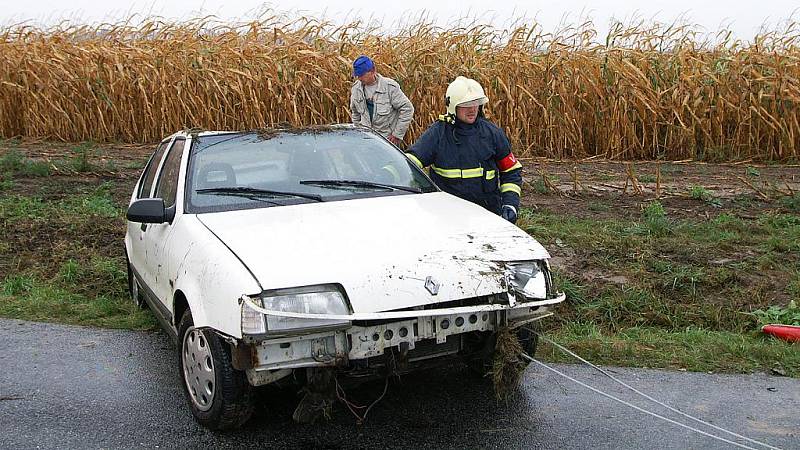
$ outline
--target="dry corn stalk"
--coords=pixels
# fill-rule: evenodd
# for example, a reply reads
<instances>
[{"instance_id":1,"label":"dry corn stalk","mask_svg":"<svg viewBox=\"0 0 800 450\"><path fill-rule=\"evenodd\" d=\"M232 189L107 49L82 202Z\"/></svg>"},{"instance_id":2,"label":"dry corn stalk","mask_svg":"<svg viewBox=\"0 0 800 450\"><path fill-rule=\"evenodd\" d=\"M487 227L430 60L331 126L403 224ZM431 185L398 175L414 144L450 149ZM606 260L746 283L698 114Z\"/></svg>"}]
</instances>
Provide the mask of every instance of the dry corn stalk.
<instances>
[{"instance_id":1,"label":"dry corn stalk","mask_svg":"<svg viewBox=\"0 0 800 450\"><path fill-rule=\"evenodd\" d=\"M660 161L656 161L656 180L655 195L658 200L661 196L661 178Z\"/></svg>"},{"instance_id":2,"label":"dry corn stalk","mask_svg":"<svg viewBox=\"0 0 800 450\"><path fill-rule=\"evenodd\" d=\"M761 197L765 200L770 201L770 197L763 192L763 191L759 189L743 177L737 176L737 178L754 191Z\"/></svg>"},{"instance_id":3,"label":"dry corn stalk","mask_svg":"<svg viewBox=\"0 0 800 450\"><path fill-rule=\"evenodd\" d=\"M634 168L633 163L626 163L626 172L627 176L625 185L627 188L628 180L630 180L632 187L634 191L637 195L642 195L643 191L639 185L635 172Z\"/></svg>"},{"instance_id":4,"label":"dry corn stalk","mask_svg":"<svg viewBox=\"0 0 800 450\"><path fill-rule=\"evenodd\" d=\"M533 24L504 31L476 23L465 27L442 28L423 20L391 34L358 22L338 26L316 19L275 14L249 23L219 23L207 18L178 23L150 20L134 25L134 20L96 26L67 24L44 30L23 24L0 28L0 136L42 137L71 141L153 142L180 128L243 129L275 123L312 124L350 121L348 102L352 60L361 53L374 56L379 72L398 80L417 110L407 141L413 141L444 109L445 85L459 74L478 79L490 99L486 113L504 128L519 156L545 156L562 159L601 156L605 158L695 160L711 156L720 160L764 159L777 160L800 159L800 37L793 22L784 29L761 33L749 43L731 39L725 32L718 41L700 41L693 26L614 23L607 36L598 38L591 22L548 33Z\"/></svg>"}]
</instances>

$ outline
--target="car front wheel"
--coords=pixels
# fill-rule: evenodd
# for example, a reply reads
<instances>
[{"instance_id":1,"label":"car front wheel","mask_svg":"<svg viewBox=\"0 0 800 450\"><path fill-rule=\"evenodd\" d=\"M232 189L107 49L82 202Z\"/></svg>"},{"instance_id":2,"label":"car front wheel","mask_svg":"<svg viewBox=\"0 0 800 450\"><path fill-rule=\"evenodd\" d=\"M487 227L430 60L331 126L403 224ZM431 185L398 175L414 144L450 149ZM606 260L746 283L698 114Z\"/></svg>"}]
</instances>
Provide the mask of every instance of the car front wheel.
<instances>
[{"instance_id":1,"label":"car front wheel","mask_svg":"<svg viewBox=\"0 0 800 450\"><path fill-rule=\"evenodd\" d=\"M232 368L229 346L212 331L194 327L191 312L187 310L180 321L178 334L180 345L179 365L185 392L193 415L200 424L210 429L219 430L238 428L250 418L253 412L253 403L252 388L248 382L245 373Z\"/></svg>"}]
</instances>

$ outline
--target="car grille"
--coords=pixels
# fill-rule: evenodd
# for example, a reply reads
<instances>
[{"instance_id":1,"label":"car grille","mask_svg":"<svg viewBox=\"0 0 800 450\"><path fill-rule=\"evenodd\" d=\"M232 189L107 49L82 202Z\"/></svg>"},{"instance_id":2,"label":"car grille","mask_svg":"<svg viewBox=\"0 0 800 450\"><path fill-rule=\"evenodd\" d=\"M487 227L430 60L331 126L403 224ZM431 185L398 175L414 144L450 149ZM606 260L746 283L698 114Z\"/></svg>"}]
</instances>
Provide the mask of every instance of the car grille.
<instances>
[{"instance_id":1,"label":"car grille","mask_svg":"<svg viewBox=\"0 0 800 450\"><path fill-rule=\"evenodd\" d=\"M446 343L437 344L435 339L428 339L417 342L414 349L408 351L407 358L407 362L414 362L457 353L461 350L461 336L457 335L452 335L447 337ZM382 355L368 358L368 367L380 367L385 365L390 353ZM391 351L397 351L396 348Z\"/></svg>"},{"instance_id":2,"label":"car grille","mask_svg":"<svg viewBox=\"0 0 800 450\"><path fill-rule=\"evenodd\" d=\"M446 343L437 344L435 339L430 339L417 342L414 349L408 352L408 361L415 361L422 360L444 354L450 354L460 352L461 342L461 336L457 335L452 335L447 337Z\"/></svg>"},{"instance_id":3,"label":"car grille","mask_svg":"<svg viewBox=\"0 0 800 450\"><path fill-rule=\"evenodd\" d=\"M508 299L503 295L494 294L485 296L474 297L439 303L430 304L418 307L404 308L391 311L391 312L402 311L410 311L419 310L419 311L450 308L468 306L474 306L492 304L508 304ZM398 321L395 319L379 319L375 320L353 321L353 325L364 327L381 325ZM421 312L420 316L425 316Z\"/></svg>"}]
</instances>

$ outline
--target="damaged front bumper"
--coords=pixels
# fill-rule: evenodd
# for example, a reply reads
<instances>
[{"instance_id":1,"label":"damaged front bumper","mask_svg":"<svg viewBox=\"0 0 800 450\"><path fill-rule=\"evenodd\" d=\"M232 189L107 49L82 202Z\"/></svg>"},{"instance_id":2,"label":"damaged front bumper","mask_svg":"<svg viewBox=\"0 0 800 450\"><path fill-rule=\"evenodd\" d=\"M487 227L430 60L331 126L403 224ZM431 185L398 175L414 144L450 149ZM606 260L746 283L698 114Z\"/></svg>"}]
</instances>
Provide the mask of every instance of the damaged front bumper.
<instances>
[{"instance_id":1,"label":"damaged front bumper","mask_svg":"<svg viewBox=\"0 0 800 450\"><path fill-rule=\"evenodd\" d=\"M410 361L435 358L460 352L461 346L454 340L448 341L448 337L474 332L491 332L504 325L514 326L542 319L552 314L547 307L564 301L566 295L559 293L556 297L544 300L524 301L513 301L508 304L492 304L435 309L334 315L309 314L267 310L255 304L247 297L242 298L242 308L250 308L262 314L286 317L337 320L347 320L350 324L346 328L293 335L245 335L234 354L234 366L247 372L250 383L254 385L267 384L291 373L291 369L312 367L345 366L352 362L382 355L388 348L395 348ZM425 349L416 351L418 344L426 344Z\"/></svg>"}]
</instances>

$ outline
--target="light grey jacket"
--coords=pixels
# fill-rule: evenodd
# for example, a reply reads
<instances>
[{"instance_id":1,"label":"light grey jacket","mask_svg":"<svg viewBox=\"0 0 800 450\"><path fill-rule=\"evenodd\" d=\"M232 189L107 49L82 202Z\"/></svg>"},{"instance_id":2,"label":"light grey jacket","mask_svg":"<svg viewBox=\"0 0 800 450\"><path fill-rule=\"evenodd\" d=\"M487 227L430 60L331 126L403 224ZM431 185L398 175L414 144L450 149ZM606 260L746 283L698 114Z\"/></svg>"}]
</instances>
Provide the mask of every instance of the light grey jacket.
<instances>
[{"instance_id":1,"label":"light grey jacket","mask_svg":"<svg viewBox=\"0 0 800 450\"><path fill-rule=\"evenodd\" d=\"M371 120L367 106L364 90L361 81L357 80L352 85L350 100L350 107L352 122L373 128L377 132L386 138L390 133L399 139L403 138L413 118L414 108L411 102L402 91L398 83L394 80L377 74L377 85L374 102L375 106L373 121Z\"/></svg>"}]
</instances>

